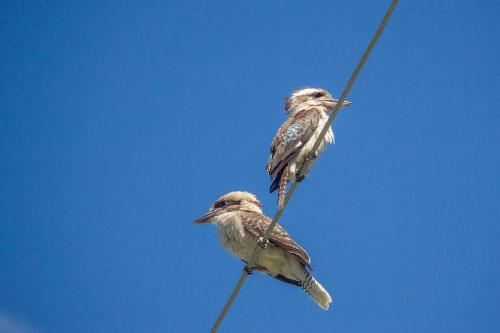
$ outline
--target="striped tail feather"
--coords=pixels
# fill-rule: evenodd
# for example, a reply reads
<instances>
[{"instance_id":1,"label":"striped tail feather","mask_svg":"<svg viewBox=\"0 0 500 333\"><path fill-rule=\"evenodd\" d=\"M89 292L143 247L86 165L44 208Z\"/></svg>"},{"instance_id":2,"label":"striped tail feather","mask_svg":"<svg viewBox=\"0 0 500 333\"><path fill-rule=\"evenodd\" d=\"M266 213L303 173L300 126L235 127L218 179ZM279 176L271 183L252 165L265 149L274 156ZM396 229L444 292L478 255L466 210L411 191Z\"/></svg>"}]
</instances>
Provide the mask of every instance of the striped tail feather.
<instances>
[{"instance_id":1,"label":"striped tail feather","mask_svg":"<svg viewBox=\"0 0 500 333\"><path fill-rule=\"evenodd\" d=\"M323 310L328 310L329 306L332 301L331 297L324 287L317 281L315 279L310 273L305 270L305 278L301 284L302 289L312 298L314 302L318 304Z\"/></svg>"},{"instance_id":2,"label":"striped tail feather","mask_svg":"<svg viewBox=\"0 0 500 333\"><path fill-rule=\"evenodd\" d=\"M285 201L286 190L288 182L288 167L286 166L281 175L279 183L278 200L278 209L279 209L283 208Z\"/></svg>"}]
</instances>

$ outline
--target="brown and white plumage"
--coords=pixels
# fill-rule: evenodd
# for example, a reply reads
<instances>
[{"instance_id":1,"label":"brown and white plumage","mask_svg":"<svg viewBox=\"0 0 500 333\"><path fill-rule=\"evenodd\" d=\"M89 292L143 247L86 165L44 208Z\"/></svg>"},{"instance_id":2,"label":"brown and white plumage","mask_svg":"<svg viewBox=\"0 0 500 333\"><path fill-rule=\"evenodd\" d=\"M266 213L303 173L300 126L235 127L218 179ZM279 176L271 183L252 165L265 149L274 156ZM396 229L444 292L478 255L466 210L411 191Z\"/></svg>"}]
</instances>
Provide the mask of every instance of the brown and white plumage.
<instances>
[{"instance_id":1,"label":"brown and white plumage","mask_svg":"<svg viewBox=\"0 0 500 333\"><path fill-rule=\"evenodd\" d=\"M318 149L312 153L312 148L317 140L320 133L328 118L327 111L333 109L337 103L330 93L323 89L315 88L303 88L293 92L291 96L285 99L285 109L289 116L280 128L272 141L266 170L273 180L270 189L270 193L279 188L278 201L278 207L283 206L286 187L289 180L300 182L309 172L309 168L304 168L304 163L308 160L316 158L324 149L326 145L334 142L334 132L329 128ZM342 106L349 106L351 102L345 101Z\"/></svg>"},{"instance_id":2,"label":"brown and white plumage","mask_svg":"<svg viewBox=\"0 0 500 333\"><path fill-rule=\"evenodd\" d=\"M233 255L245 261L249 258L256 244L264 234L272 219L262 213L262 206L253 194L246 192L231 192L218 199L210 208L208 213L194 222L203 223L211 222L217 226L221 244ZM327 291L312 277L308 271L311 267L311 260L305 249L295 242L287 232L278 223L273 230L269 239L269 244L261 253L255 264L255 270L265 273L280 280L303 288L322 309L328 309L331 299Z\"/></svg>"}]
</instances>

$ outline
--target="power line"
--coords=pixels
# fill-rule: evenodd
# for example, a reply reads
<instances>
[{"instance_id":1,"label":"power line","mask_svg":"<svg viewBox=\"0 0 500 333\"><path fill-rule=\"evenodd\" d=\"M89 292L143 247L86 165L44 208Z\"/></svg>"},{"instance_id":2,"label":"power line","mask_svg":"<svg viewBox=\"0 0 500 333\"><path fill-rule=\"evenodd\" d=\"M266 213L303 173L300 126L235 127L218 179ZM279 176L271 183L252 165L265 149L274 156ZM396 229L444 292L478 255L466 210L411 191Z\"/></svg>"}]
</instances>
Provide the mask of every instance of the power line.
<instances>
[{"instance_id":1,"label":"power line","mask_svg":"<svg viewBox=\"0 0 500 333\"><path fill-rule=\"evenodd\" d=\"M369 43L351 76L340 97L337 104L329 116L328 120L324 126L311 150L316 151L323 139L336 116L341 106L345 100L360 72L367 60L391 16L399 1L393 0L388 8L375 33ZM210 332L215 333L218 329L239 293L248 276L263 248L262 246L256 245L243 270L241 276L222 310L216 320ZM293 182L285 198L283 207L279 208L261 239L261 243L265 245L267 243L272 231L279 220L291 197L294 193L298 185L298 182ZM305 169L313 165L316 160L306 161L302 168Z\"/></svg>"}]
</instances>

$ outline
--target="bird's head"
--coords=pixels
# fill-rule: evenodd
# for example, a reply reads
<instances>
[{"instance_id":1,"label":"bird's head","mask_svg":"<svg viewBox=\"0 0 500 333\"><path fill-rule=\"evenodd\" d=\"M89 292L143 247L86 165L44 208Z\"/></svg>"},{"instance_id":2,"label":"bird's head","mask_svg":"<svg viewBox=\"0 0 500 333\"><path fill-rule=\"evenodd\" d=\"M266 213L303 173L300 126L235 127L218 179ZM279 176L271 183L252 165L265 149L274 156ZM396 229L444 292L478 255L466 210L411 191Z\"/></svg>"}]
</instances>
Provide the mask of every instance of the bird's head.
<instances>
[{"instance_id":1,"label":"bird's head","mask_svg":"<svg viewBox=\"0 0 500 333\"><path fill-rule=\"evenodd\" d=\"M234 191L226 194L217 199L209 209L208 213L194 221L195 224L209 223L217 222L217 218L223 214L232 212L240 210L251 211L262 213L262 205L255 195L251 193L242 191Z\"/></svg>"},{"instance_id":2,"label":"bird's head","mask_svg":"<svg viewBox=\"0 0 500 333\"><path fill-rule=\"evenodd\" d=\"M302 88L292 92L291 96L285 98L285 111L288 113L293 113L306 108L313 107L318 107L326 109L325 111L331 110L335 108L338 103L338 99L333 98L333 96L327 91L323 89L319 88ZM352 103L348 101L344 101L342 104L342 107L346 107L351 105Z\"/></svg>"}]
</instances>

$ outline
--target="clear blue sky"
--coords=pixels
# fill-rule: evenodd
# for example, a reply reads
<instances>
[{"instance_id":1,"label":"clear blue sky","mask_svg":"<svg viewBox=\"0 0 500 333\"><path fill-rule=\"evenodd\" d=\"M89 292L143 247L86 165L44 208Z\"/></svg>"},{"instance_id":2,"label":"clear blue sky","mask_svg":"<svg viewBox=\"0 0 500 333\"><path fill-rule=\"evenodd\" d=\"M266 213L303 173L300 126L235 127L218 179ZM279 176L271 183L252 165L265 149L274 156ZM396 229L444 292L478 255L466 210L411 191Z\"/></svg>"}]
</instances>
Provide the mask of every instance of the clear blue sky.
<instances>
[{"instance_id":1,"label":"clear blue sky","mask_svg":"<svg viewBox=\"0 0 500 333\"><path fill-rule=\"evenodd\" d=\"M190 224L222 193L242 189L256 193L269 216L275 212L275 195L269 195L265 165L270 141L284 119L283 97L298 86L322 86L338 96L390 1L246 2L114 2L2 1L0 11L0 332L207 332L239 276L243 264L220 248L214 226ZM254 332L258 329L293 332L500 332L500 202L499 1L429 1L401 3L350 95L354 106L339 115L334 124L337 140L320 159L312 173L299 188L281 222L312 257L315 275L332 294L335 302L328 313L318 308L301 290L259 274L251 275L222 327L221 332Z\"/></svg>"}]
</instances>

